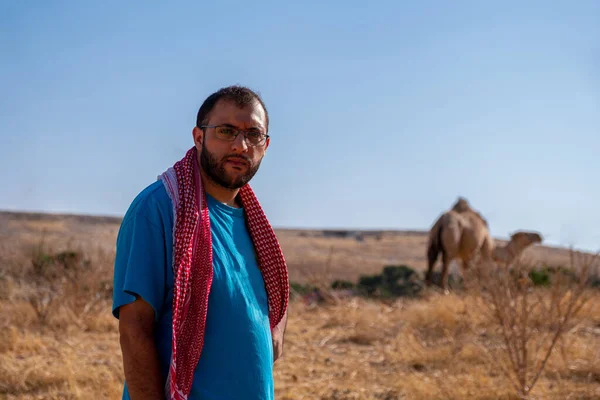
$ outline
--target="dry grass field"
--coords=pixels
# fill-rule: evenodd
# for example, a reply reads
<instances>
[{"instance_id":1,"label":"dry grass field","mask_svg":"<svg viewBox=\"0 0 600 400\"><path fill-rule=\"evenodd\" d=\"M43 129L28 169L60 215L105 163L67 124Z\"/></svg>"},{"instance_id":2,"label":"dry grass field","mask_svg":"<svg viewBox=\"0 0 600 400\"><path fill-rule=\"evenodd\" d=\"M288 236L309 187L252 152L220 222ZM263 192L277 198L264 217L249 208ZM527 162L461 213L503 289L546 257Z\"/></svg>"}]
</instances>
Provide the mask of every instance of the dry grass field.
<instances>
[{"instance_id":1,"label":"dry grass field","mask_svg":"<svg viewBox=\"0 0 600 400\"><path fill-rule=\"evenodd\" d=\"M314 303L298 297L292 300L283 358L274 366L276 399L517 399L512 381L502 371L507 352L501 329L484 297L471 292L456 291L448 296L430 288L417 297L380 300L361 297L338 298L325 303ZM0 213L0 399L120 399L123 378L116 320L110 314L110 296L115 238L119 227L119 219L69 216ZM406 264L421 272L425 265L425 235L420 232L373 232L367 233L279 230L278 234L290 266L290 280L297 282L330 282L336 279L355 281L363 274L380 273L384 265ZM586 302L558 341L531 394L532 399L600 399L600 290L591 288L585 292ZM530 292L552 307L536 309L525 322L539 338L551 338L559 320L546 317L566 303L552 303L551 290L534 288ZM534 246L526 251L526 256L547 265L569 265L569 252L565 249ZM82 270L65 269L64 275L43 271L44 262L67 249ZM575 294L567 292L565 302Z\"/></svg>"}]
</instances>

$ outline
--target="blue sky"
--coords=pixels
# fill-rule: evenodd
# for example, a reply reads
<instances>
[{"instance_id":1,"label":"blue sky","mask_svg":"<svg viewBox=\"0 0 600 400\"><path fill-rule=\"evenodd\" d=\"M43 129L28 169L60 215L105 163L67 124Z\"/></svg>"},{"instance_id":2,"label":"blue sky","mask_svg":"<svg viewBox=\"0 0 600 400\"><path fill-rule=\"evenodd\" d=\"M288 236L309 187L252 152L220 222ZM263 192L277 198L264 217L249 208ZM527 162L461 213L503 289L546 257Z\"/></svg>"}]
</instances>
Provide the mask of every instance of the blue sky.
<instances>
[{"instance_id":1,"label":"blue sky","mask_svg":"<svg viewBox=\"0 0 600 400\"><path fill-rule=\"evenodd\" d=\"M425 229L462 194L489 219L493 236L503 237L520 228L540 231L549 243L600 251L600 164L600 1L557 2L403 1L399 2L217 2L95 2L57 1L1 2L0 11L0 172L3 181L0 209L114 215L123 215L133 197L190 148L196 112L205 97L222 86L239 83L260 91L270 112L272 143L253 184L274 227Z\"/></svg>"}]
</instances>

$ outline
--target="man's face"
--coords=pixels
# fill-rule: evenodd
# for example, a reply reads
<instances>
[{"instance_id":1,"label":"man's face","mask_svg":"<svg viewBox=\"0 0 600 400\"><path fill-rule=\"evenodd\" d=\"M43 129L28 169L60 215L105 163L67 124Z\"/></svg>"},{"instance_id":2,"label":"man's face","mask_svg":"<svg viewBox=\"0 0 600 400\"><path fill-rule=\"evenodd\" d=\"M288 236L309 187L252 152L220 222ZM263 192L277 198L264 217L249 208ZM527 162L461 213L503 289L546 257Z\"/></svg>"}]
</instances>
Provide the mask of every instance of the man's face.
<instances>
[{"instance_id":1,"label":"man's face","mask_svg":"<svg viewBox=\"0 0 600 400\"><path fill-rule=\"evenodd\" d=\"M218 185L228 189L238 189L250 181L259 168L261 162L269 143L269 139L262 145L253 147L246 142L243 134L239 134L233 142L220 139L217 135L216 128L206 128L204 132L196 126L193 131L195 143L199 156L200 165L208 178ZM257 101L241 109L231 101L219 100L213 109L204 125L214 126L225 125L244 131L259 131L266 135L266 118L264 110Z\"/></svg>"}]
</instances>

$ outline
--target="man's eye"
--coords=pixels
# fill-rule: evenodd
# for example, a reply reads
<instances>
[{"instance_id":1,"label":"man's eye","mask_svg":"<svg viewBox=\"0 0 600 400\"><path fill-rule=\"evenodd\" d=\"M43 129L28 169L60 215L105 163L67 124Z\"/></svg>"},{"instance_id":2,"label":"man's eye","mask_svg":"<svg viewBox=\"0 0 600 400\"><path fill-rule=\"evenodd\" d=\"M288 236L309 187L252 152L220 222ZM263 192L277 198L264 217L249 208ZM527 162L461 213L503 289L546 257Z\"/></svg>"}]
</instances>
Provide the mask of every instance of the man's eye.
<instances>
[{"instance_id":1,"label":"man's eye","mask_svg":"<svg viewBox=\"0 0 600 400\"><path fill-rule=\"evenodd\" d=\"M248 132L248 137L254 139L259 139L261 137L261 133L260 132L252 131L250 132Z\"/></svg>"},{"instance_id":2,"label":"man's eye","mask_svg":"<svg viewBox=\"0 0 600 400\"><path fill-rule=\"evenodd\" d=\"M234 130L232 128L224 127L219 129L219 134L230 136L234 134Z\"/></svg>"}]
</instances>

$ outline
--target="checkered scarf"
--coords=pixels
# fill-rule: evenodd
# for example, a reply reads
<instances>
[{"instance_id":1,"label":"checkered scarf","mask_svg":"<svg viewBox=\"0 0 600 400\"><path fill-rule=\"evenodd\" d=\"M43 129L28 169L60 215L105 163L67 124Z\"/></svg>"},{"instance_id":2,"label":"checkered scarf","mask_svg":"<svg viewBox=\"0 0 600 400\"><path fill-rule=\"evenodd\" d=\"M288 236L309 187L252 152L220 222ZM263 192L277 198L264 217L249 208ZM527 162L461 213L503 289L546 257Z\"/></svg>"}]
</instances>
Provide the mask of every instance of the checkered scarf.
<instances>
[{"instance_id":1,"label":"checkered scarf","mask_svg":"<svg viewBox=\"0 0 600 400\"><path fill-rule=\"evenodd\" d=\"M211 231L209 213L196 156L196 147L187 151L185 157L159 176L165 186L173 205L174 224L173 229L173 269L175 278L173 303L172 342L172 355L166 386L167 399L186 400L192 387L194 371L202 351L209 295L213 275ZM247 224L258 258L268 297L270 325L272 329L281 321L287 309L289 296L289 284L286 263L278 241L254 193L248 184L240 189L239 194L247 219Z\"/></svg>"}]
</instances>

